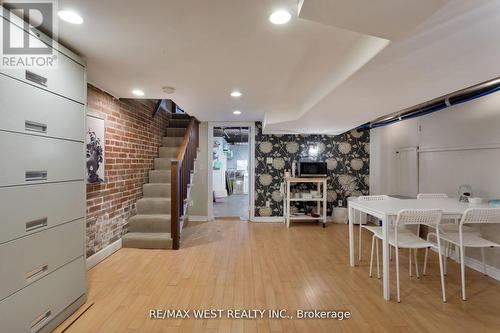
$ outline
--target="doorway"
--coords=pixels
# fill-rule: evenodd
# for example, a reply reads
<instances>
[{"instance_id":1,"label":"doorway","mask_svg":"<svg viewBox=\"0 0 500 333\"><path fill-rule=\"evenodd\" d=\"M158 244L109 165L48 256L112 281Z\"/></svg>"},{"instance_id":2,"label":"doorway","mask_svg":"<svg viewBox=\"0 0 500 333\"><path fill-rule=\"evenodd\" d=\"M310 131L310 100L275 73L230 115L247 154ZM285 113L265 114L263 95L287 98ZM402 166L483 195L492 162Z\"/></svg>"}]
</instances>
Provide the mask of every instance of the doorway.
<instances>
[{"instance_id":1,"label":"doorway","mask_svg":"<svg viewBox=\"0 0 500 333\"><path fill-rule=\"evenodd\" d=\"M211 208L212 216L216 218L224 218L229 217L244 220L250 220L251 201L253 186L252 182L253 176L253 166L251 141L252 126L241 124L212 124L209 128L209 180L209 187L211 202Z\"/></svg>"}]
</instances>

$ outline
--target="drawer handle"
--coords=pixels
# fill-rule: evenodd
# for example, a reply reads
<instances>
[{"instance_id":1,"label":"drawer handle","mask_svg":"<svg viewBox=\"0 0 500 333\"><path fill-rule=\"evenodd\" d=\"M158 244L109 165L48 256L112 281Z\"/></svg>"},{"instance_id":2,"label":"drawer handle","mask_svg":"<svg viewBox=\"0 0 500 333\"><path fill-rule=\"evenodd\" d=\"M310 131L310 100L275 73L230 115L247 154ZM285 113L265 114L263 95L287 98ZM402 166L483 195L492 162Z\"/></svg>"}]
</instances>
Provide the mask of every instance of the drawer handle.
<instances>
[{"instance_id":1,"label":"drawer handle","mask_svg":"<svg viewBox=\"0 0 500 333\"><path fill-rule=\"evenodd\" d=\"M41 171L26 171L25 174L25 180L28 181L32 181L47 180L48 174L48 172L43 170Z\"/></svg>"},{"instance_id":2,"label":"drawer handle","mask_svg":"<svg viewBox=\"0 0 500 333\"><path fill-rule=\"evenodd\" d=\"M47 125L45 124L35 122L26 120L25 123L25 130L28 131L43 133L47 133Z\"/></svg>"},{"instance_id":3,"label":"drawer handle","mask_svg":"<svg viewBox=\"0 0 500 333\"><path fill-rule=\"evenodd\" d=\"M48 224L48 218L46 217L27 222L26 223L26 232L28 232L41 228L46 227Z\"/></svg>"},{"instance_id":4,"label":"drawer handle","mask_svg":"<svg viewBox=\"0 0 500 333\"><path fill-rule=\"evenodd\" d=\"M27 70L26 69L25 76L26 80L30 81L43 86L46 87L47 87L47 85L48 79L31 71Z\"/></svg>"},{"instance_id":5,"label":"drawer handle","mask_svg":"<svg viewBox=\"0 0 500 333\"><path fill-rule=\"evenodd\" d=\"M38 332L44 325L45 327L46 322L50 319L51 315L51 310L47 310L47 311L43 313L33 320L30 326L31 330L32 333Z\"/></svg>"},{"instance_id":6,"label":"drawer handle","mask_svg":"<svg viewBox=\"0 0 500 333\"><path fill-rule=\"evenodd\" d=\"M27 273L26 272L25 278L26 280L30 280L34 278L47 272L48 270L48 264L44 264L34 269Z\"/></svg>"}]
</instances>

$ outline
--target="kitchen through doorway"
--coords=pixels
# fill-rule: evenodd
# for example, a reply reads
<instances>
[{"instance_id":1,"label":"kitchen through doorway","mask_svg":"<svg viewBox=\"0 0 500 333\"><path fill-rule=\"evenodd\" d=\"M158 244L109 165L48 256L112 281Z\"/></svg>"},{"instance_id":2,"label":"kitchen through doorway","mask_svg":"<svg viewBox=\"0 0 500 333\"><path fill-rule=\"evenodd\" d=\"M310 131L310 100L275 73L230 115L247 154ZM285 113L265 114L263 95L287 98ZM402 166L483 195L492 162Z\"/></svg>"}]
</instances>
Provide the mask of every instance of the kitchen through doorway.
<instances>
[{"instance_id":1,"label":"kitchen through doorway","mask_svg":"<svg viewBox=\"0 0 500 333\"><path fill-rule=\"evenodd\" d=\"M250 128L238 126L213 126L213 137L211 145L212 151L212 185L213 215L215 218L232 217L238 217L243 220L249 220L250 198L250 167L252 164L250 158Z\"/></svg>"}]
</instances>

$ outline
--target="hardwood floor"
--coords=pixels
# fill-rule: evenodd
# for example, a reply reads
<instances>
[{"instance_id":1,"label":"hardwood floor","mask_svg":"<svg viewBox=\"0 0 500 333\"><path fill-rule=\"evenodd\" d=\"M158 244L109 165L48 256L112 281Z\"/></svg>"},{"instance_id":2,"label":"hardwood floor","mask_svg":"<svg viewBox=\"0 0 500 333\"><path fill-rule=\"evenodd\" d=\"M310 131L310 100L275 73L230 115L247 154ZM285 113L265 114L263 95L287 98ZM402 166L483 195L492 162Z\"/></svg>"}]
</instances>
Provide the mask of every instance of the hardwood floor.
<instances>
[{"instance_id":1,"label":"hardwood floor","mask_svg":"<svg viewBox=\"0 0 500 333\"><path fill-rule=\"evenodd\" d=\"M330 225L325 229L313 224L295 224L288 230L281 224L251 223L228 219L202 223L191 223L185 230L184 241L180 251L122 249L88 272L88 303L95 303L69 327L66 332L267 332L496 332L500 330L500 282L471 270L467 270L468 301L464 302L460 299L459 265L449 260L447 282L448 304L441 303L437 256L432 253L428 275L419 279L408 276L408 254L402 251L402 304L395 303L395 283L391 284L391 302L383 300L381 280L368 277L369 241L368 234L364 235L364 259L359 267L351 268L348 264L348 231L346 225ZM291 319L178 319L152 320L148 318L150 309L286 309L294 316L297 309L347 310L351 312L351 318L343 321L328 319L305 320ZM419 255L420 265L423 260L423 251ZM395 277L392 266L391 277L393 282ZM62 331L64 324L56 331Z\"/></svg>"}]
</instances>

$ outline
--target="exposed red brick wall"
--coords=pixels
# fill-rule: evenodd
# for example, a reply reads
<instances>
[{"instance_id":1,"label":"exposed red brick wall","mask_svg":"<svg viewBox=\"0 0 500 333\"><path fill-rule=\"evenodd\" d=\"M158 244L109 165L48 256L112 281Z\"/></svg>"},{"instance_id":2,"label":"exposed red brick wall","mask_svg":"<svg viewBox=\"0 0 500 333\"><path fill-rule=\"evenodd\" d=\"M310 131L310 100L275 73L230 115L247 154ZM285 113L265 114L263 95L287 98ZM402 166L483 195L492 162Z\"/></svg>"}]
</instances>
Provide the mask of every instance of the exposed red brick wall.
<instances>
[{"instance_id":1,"label":"exposed red brick wall","mask_svg":"<svg viewBox=\"0 0 500 333\"><path fill-rule=\"evenodd\" d=\"M164 112L160 112L152 119L152 109L138 103L131 103L119 101L108 94L94 87L89 84L87 100L88 112L99 113L105 117L105 183L94 185L87 185L87 228L86 232L87 258L120 238L123 234L129 217L135 214L135 202L142 197L142 185L148 181L148 171L153 168L154 158L158 156L158 149L161 144L161 139L165 135L167 123L167 116Z\"/></svg>"}]
</instances>

